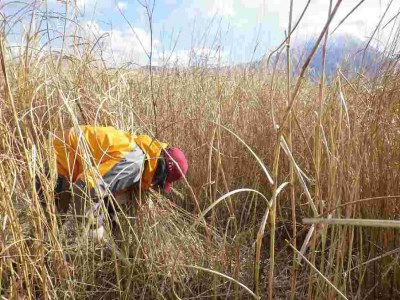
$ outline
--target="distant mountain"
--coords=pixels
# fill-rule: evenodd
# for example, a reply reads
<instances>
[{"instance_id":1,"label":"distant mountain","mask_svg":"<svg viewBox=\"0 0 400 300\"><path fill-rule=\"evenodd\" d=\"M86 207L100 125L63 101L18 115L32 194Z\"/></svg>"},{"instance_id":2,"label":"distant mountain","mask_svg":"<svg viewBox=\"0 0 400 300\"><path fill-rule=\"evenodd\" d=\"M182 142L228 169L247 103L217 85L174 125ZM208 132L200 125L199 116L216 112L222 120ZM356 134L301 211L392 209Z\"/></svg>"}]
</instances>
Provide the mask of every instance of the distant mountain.
<instances>
[{"instance_id":1,"label":"distant mountain","mask_svg":"<svg viewBox=\"0 0 400 300\"><path fill-rule=\"evenodd\" d=\"M383 53L370 46L365 50L366 43L354 37L347 35L343 35L328 39L325 64L325 70L328 80L332 78L337 72L338 66L343 73L350 77L354 76L361 68L363 64L364 68L364 75L369 76L373 76L379 68ZM302 66L314 46L316 39L306 41L297 41L292 44L291 49L291 61L292 71L294 76L299 74ZM312 80L318 80L322 72L322 41L309 65L309 75ZM284 50L281 55L279 62L280 67L286 66L286 54ZM275 55L272 61L276 60L277 56Z\"/></svg>"}]
</instances>

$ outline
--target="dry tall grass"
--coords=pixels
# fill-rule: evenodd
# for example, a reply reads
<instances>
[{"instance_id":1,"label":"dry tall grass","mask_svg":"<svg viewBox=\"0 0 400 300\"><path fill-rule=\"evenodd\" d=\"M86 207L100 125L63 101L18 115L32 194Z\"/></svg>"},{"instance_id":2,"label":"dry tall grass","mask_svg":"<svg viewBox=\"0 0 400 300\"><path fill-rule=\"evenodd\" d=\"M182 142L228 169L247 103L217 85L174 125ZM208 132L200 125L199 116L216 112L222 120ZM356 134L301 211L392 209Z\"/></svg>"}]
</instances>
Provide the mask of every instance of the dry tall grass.
<instances>
[{"instance_id":1,"label":"dry tall grass","mask_svg":"<svg viewBox=\"0 0 400 300\"><path fill-rule=\"evenodd\" d=\"M397 220L400 212L400 83L396 57L383 59L381 68L373 79L362 76L347 78L340 70L332 82L321 81L320 86L304 78L294 94L296 77L288 81L284 71L271 71L271 67L211 68L162 68L156 71L105 68L84 48L76 45L77 52L58 58L36 48L38 37L30 33L27 45L18 56L13 58L5 36L1 34L0 163L0 292L5 299L111 298L237 298L256 297L328 299L343 297L355 299L400 297L399 228L364 227L369 224L315 225L301 224L304 217L351 219ZM54 206L50 205L50 216L47 220L34 189L35 174L43 177L43 162L52 155L47 139L54 130L85 123L114 126L126 130L155 134L155 111L158 138L180 147L186 152L191 165L186 182L175 186L176 191L167 197L154 193L144 196L135 207L120 215L120 231L109 235L107 244L99 245L87 238L84 229L71 220L62 225L54 214ZM51 204L53 183L50 179L46 186L46 200ZM288 119L283 127L281 122L286 114Z\"/></svg>"}]
</instances>

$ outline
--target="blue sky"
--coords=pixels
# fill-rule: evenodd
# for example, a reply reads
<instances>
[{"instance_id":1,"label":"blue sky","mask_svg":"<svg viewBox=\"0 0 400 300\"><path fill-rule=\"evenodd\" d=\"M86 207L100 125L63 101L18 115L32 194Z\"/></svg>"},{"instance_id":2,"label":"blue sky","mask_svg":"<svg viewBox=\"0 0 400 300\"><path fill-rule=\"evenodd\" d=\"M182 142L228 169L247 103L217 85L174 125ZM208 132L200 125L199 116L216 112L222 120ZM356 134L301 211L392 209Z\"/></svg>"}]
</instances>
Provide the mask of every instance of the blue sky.
<instances>
[{"instance_id":1,"label":"blue sky","mask_svg":"<svg viewBox=\"0 0 400 300\"><path fill-rule=\"evenodd\" d=\"M247 62L259 58L281 42L288 23L288 11L290 0L204 0L200 1L166 0L156 0L153 18L153 62L159 66L167 62L172 63L178 61L183 65L206 59L212 64L227 64ZM150 48L149 26L145 11L138 1L126 0L113 1L107 0L74 0L76 10L69 6L69 15L76 15L81 29L79 34L93 40L101 36L102 54L106 60L113 60L115 64L130 62L135 64L144 65L148 62L147 54ZM385 10L389 0L366 0L360 7L335 33L352 35L360 39L368 38ZM296 39L307 39L320 32L327 18L329 4L329 0L312 0L307 12L296 34ZM361 0L344 0L333 23L333 27ZM54 12L63 12L65 8L65 1L49 0L47 10ZM293 20L297 19L308 0L294 0ZM393 1L384 23L400 11L400 1ZM387 39L390 26L386 26L385 30L380 32L375 43ZM62 28L63 20L52 20L51 25L55 28ZM16 11L17 7L8 6L6 12ZM16 26L15 32L20 33L22 26ZM60 43L54 42L53 47L58 48ZM43 11L46 5L42 4L39 9ZM154 0L148 0L150 7ZM74 28L70 23L69 30ZM399 22L395 20L391 25Z\"/></svg>"}]
</instances>

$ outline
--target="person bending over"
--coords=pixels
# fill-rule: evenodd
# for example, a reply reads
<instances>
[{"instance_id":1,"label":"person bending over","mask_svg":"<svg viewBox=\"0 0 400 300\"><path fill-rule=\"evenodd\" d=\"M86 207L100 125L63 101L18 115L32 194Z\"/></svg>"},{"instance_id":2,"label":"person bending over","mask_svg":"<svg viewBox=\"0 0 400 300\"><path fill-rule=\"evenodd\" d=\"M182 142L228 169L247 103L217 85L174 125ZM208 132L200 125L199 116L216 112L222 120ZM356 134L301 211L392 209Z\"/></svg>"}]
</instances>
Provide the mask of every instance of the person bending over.
<instances>
[{"instance_id":1,"label":"person bending over","mask_svg":"<svg viewBox=\"0 0 400 300\"><path fill-rule=\"evenodd\" d=\"M101 200L109 198L110 194L114 195L136 188L147 191L150 187L159 187L170 193L172 183L184 177L188 169L187 159L180 149L161 142L146 135L137 135L111 127L85 125L54 133L53 143L58 175L55 190L55 204L58 212L65 213L71 205L77 215L86 214L85 207L87 203L83 199L92 199L95 204L93 209L97 210ZM43 199L42 185L39 179L35 182L40 199ZM116 212L109 206L111 214ZM104 227L101 222L98 228Z\"/></svg>"}]
</instances>

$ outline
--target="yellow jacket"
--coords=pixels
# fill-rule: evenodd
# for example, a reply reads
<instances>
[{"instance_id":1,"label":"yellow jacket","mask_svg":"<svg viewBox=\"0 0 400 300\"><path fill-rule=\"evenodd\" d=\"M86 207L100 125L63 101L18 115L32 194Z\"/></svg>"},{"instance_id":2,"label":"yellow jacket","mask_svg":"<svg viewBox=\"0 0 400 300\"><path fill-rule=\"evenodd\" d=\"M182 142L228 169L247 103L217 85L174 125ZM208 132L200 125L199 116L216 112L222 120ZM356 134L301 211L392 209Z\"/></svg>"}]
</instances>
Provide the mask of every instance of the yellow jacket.
<instances>
[{"instance_id":1,"label":"yellow jacket","mask_svg":"<svg viewBox=\"0 0 400 300\"><path fill-rule=\"evenodd\" d=\"M87 125L85 126L80 126L78 131L74 128L64 131L56 132L53 143L56 157L58 174L69 178L74 182L80 179L84 181L92 189L95 185L95 181L96 173L101 176L105 175L111 168L124 158L125 155L131 151L137 146L143 151L147 159L141 181L141 187L145 189L149 188L152 182L153 177L157 167L157 162L162 150L166 148L167 144L159 142L146 135L134 135L127 132L110 127L96 127Z\"/></svg>"}]
</instances>

